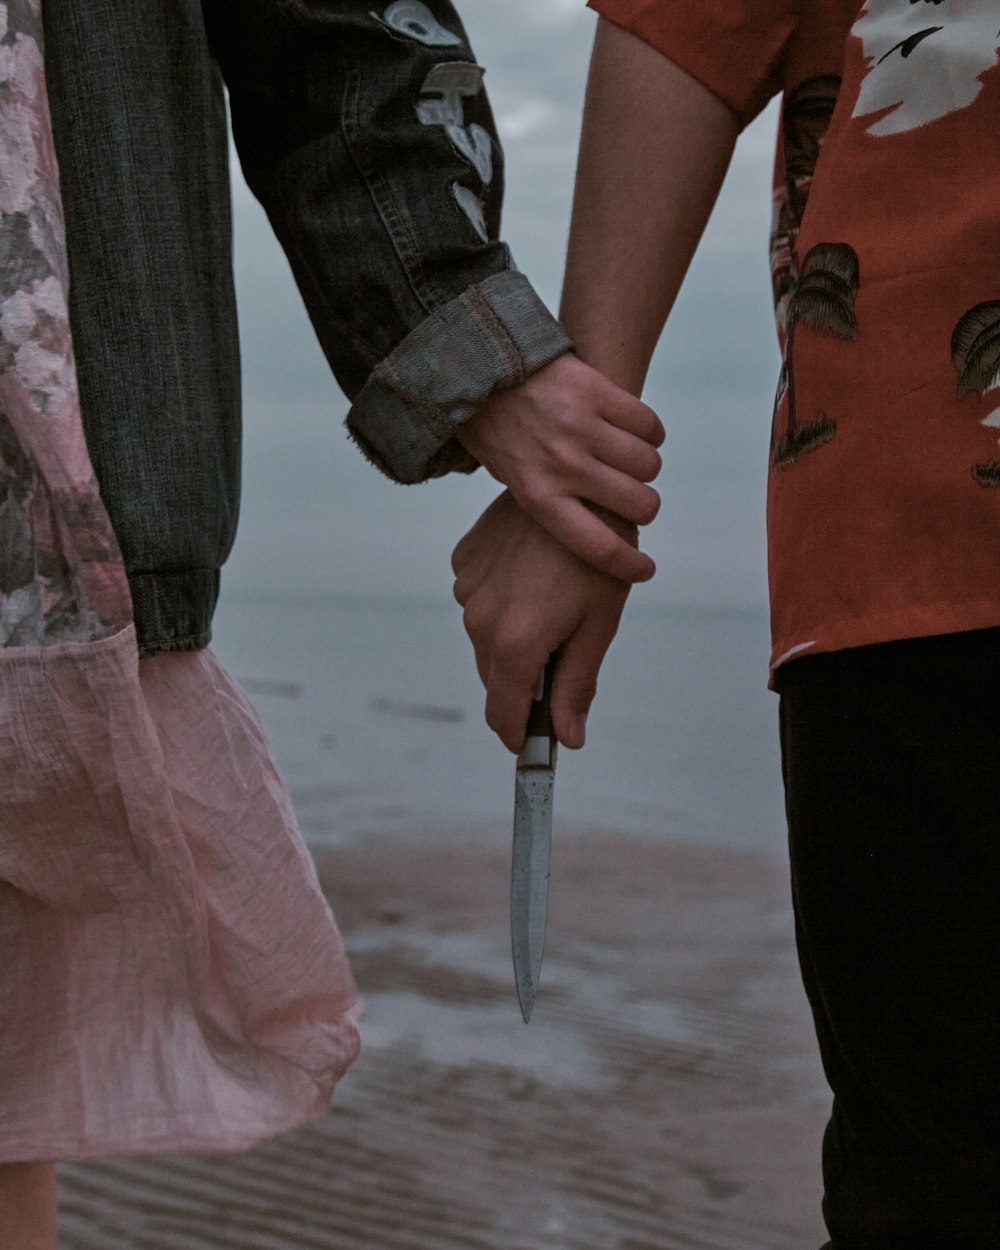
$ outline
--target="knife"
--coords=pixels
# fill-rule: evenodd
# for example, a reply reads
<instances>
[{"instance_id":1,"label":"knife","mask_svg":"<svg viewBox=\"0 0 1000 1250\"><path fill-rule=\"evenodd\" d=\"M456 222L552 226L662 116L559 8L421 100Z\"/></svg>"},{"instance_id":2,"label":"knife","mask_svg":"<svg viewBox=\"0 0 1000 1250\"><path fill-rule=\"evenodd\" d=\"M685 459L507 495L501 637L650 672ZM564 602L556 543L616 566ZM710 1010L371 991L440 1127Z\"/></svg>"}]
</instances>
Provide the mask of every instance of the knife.
<instances>
[{"instance_id":1,"label":"knife","mask_svg":"<svg viewBox=\"0 0 1000 1250\"><path fill-rule=\"evenodd\" d=\"M524 1023L530 1021L540 977L544 942L549 880L554 778L557 750L550 713L550 696L555 660L550 658L535 693L527 724L526 739L516 765L511 886L511 935L515 984Z\"/></svg>"}]
</instances>

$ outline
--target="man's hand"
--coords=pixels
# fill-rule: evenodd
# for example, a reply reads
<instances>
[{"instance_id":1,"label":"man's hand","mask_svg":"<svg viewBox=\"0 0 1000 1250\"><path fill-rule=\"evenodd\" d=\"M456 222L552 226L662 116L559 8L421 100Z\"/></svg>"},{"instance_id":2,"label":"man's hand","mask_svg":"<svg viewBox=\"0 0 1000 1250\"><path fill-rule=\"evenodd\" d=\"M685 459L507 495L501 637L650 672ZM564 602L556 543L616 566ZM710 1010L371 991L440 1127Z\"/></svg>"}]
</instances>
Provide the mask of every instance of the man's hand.
<instances>
[{"instance_id":1,"label":"man's hand","mask_svg":"<svg viewBox=\"0 0 1000 1250\"><path fill-rule=\"evenodd\" d=\"M648 581L655 571L654 562L597 515L589 504L642 526L652 521L659 509L659 495L648 483L658 474L662 462L656 449L665 437L662 425L653 410L569 353L561 357L519 385L499 392L457 432L462 443L510 492L522 509L566 548L599 571L626 582Z\"/></svg>"},{"instance_id":2,"label":"man's hand","mask_svg":"<svg viewBox=\"0 0 1000 1250\"><path fill-rule=\"evenodd\" d=\"M486 721L511 751L518 752L523 744L532 695L550 653L558 652L551 697L551 712L556 736L564 746L575 749L584 745L586 717L595 693L598 670L617 629L630 586L617 578L599 572L569 552L522 509L508 491L494 501L457 546L452 559L455 597L464 609L465 626L474 647L477 667L486 689ZM621 523L617 526L625 543L635 542L635 528Z\"/></svg>"}]
</instances>

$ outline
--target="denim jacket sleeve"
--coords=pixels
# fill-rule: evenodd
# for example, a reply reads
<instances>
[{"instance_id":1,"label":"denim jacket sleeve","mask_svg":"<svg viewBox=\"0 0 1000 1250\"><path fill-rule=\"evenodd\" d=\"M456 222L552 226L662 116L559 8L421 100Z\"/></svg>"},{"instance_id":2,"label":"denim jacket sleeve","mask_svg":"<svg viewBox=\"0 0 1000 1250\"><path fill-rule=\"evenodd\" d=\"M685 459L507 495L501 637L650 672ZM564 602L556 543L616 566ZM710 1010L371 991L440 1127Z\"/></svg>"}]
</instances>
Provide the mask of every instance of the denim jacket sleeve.
<instances>
[{"instance_id":1,"label":"denim jacket sleeve","mask_svg":"<svg viewBox=\"0 0 1000 1250\"><path fill-rule=\"evenodd\" d=\"M235 142L248 184L261 202L285 251L323 348L339 382L352 402L347 428L368 458L394 479L407 483L477 466L453 435L492 392L517 383L572 347L562 328L545 308L498 238L503 179L502 154L482 80L460 20L449 0L202 0L210 39L228 86Z\"/></svg>"}]
</instances>

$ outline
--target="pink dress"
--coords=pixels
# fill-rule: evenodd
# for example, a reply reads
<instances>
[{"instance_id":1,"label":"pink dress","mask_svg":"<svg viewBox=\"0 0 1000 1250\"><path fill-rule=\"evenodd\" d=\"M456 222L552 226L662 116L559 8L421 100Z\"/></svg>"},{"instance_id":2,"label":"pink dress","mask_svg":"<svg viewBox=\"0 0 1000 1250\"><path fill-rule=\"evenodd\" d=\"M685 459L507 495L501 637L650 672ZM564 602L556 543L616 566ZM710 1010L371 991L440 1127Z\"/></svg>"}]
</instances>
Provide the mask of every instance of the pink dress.
<instances>
[{"instance_id":1,"label":"pink dress","mask_svg":"<svg viewBox=\"0 0 1000 1250\"><path fill-rule=\"evenodd\" d=\"M58 179L45 100L39 0L0 1L0 229L18 229L0 244L0 543L0 1162L178 1150L233 1150L297 1125L327 1109L336 1081L357 1054L356 995L340 939L254 709L209 651L174 653L139 662L125 570L87 456L78 406L66 298L67 280Z\"/></svg>"}]
</instances>

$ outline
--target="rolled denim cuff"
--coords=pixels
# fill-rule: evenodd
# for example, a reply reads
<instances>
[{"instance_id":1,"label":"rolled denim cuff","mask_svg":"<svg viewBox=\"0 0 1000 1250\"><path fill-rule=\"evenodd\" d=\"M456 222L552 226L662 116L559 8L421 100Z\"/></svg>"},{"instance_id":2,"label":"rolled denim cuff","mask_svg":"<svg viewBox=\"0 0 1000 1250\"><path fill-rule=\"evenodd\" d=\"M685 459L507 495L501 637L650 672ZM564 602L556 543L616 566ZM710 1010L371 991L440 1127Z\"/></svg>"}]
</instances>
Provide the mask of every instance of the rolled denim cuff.
<instances>
[{"instance_id":1,"label":"rolled denim cuff","mask_svg":"<svg viewBox=\"0 0 1000 1250\"><path fill-rule=\"evenodd\" d=\"M471 472L479 465L455 437L456 430L479 410L492 393L517 384L572 348L573 344L523 275L514 270L498 273L473 286L431 314L376 366L356 398L347 419L348 430L366 457L391 478L402 483L415 483L454 471Z\"/></svg>"}]
</instances>

